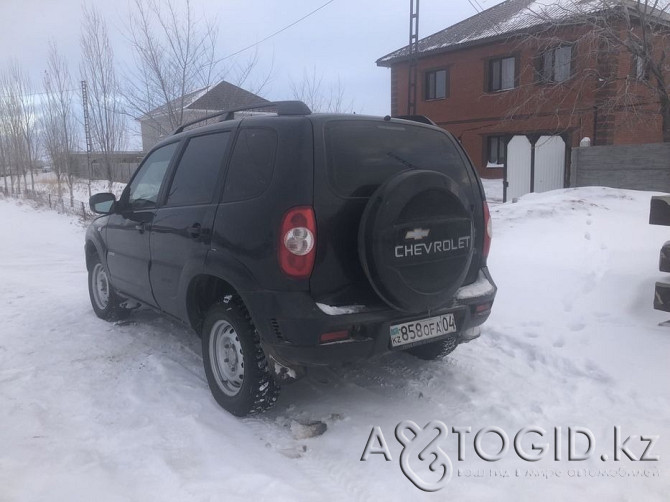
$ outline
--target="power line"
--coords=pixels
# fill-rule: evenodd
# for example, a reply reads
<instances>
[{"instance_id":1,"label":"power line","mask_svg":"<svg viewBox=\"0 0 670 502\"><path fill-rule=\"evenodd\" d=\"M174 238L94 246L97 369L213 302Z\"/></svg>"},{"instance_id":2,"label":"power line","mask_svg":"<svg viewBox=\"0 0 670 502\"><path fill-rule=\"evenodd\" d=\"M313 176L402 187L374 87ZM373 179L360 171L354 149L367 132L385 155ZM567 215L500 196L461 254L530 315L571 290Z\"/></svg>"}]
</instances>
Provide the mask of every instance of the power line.
<instances>
[{"instance_id":1,"label":"power line","mask_svg":"<svg viewBox=\"0 0 670 502\"><path fill-rule=\"evenodd\" d=\"M218 62L228 59L256 46L281 33L292 27L305 19L311 16L328 5L334 2L336 0L330 0L326 2L326 3L315 9L299 19L275 32L259 41L218 60Z\"/></svg>"},{"instance_id":2,"label":"power line","mask_svg":"<svg viewBox=\"0 0 670 502\"><path fill-rule=\"evenodd\" d=\"M336 0L330 0L293 22L277 31L254 43L218 60L217 63L233 57L266 41L285 31L311 16L335 1ZM37 96L50 94L46 92L29 93L27 96ZM68 89L65 91L71 91L75 92L80 89ZM11 97L9 95L1 96L6 98Z\"/></svg>"},{"instance_id":3,"label":"power line","mask_svg":"<svg viewBox=\"0 0 670 502\"><path fill-rule=\"evenodd\" d=\"M25 97L36 96L47 95L51 93L44 91L46 92L34 92L26 94L20 97ZM10 98L14 97L13 95L9 94L0 94L0 98ZM63 92L77 92L81 89L73 88L75 89L64 89Z\"/></svg>"},{"instance_id":4,"label":"power line","mask_svg":"<svg viewBox=\"0 0 670 502\"><path fill-rule=\"evenodd\" d=\"M480 10L475 4L472 0L468 0L468 3L472 6L474 10L478 13L480 12Z\"/></svg>"}]
</instances>

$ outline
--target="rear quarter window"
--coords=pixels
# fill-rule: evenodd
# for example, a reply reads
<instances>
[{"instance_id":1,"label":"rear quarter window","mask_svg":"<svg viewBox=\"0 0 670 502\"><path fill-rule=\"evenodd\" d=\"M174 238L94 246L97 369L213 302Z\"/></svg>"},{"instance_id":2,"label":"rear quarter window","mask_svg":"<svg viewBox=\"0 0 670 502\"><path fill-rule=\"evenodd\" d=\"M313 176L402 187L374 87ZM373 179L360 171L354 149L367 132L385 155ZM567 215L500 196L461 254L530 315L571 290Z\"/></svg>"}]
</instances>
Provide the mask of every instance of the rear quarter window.
<instances>
[{"instance_id":1,"label":"rear quarter window","mask_svg":"<svg viewBox=\"0 0 670 502\"><path fill-rule=\"evenodd\" d=\"M394 174L409 169L425 169L443 172L458 182L469 185L470 181L466 164L457 147L449 137L442 132L408 124L372 121L350 121L344 120L330 122L325 127L325 136L328 174L331 185L339 195L347 197L369 197L379 185Z\"/></svg>"},{"instance_id":2,"label":"rear quarter window","mask_svg":"<svg viewBox=\"0 0 670 502\"><path fill-rule=\"evenodd\" d=\"M277 145L277 134L275 130L267 128L244 128L239 133L234 148L226 180L223 199L225 203L250 199L261 195L269 185L273 175Z\"/></svg>"}]
</instances>

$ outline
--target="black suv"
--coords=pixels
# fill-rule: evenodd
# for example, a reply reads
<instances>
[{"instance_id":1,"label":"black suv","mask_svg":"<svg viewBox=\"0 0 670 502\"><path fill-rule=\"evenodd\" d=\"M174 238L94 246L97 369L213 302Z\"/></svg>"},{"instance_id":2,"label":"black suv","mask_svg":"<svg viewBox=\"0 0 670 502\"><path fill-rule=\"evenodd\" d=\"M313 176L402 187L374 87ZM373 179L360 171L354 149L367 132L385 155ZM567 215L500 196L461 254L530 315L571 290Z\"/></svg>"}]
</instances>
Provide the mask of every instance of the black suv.
<instances>
[{"instance_id":1,"label":"black suv","mask_svg":"<svg viewBox=\"0 0 670 502\"><path fill-rule=\"evenodd\" d=\"M103 215L92 222L87 232L85 250L91 301L96 315L107 320L119 319L132 305L146 304L188 324L201 336L205 374L216 402L238 417L266 409L278 399L279 383L299 378L307 367L364 358L388 351L405 350L423 359L435 359L479 335L479 325L488 318L497 289L485 265L491 239L490 218L481 181L461 146L447 131L419 121L354 115L314 114L302 102L273 102L276 112L236 118L230 110L216 123L185 130L185 125L153 148L144 159L117 202L112 194L96 194L90 199L91 210Z\"/></svg>"}]
</instances>

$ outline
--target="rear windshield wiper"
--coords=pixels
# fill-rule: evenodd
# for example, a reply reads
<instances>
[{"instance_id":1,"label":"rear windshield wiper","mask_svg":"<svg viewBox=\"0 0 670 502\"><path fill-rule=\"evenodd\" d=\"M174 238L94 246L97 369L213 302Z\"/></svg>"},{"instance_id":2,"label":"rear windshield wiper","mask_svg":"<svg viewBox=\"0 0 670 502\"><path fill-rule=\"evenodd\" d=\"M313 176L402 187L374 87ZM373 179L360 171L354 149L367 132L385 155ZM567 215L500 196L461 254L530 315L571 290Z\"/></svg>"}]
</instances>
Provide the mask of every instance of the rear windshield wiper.
<instances>
[{"instance_id":1,"label":"rear windshield wiper","mask_svg":"<svg viewBox=\"0 0 670 502\"><path fill-rule=\"evenodd\" d=\"M392 152L387 152L387 155L395 160L396 160L401 163L407 167L411 169L419 169L419 167L406 160Z\"/></svg>"}]
</instances>

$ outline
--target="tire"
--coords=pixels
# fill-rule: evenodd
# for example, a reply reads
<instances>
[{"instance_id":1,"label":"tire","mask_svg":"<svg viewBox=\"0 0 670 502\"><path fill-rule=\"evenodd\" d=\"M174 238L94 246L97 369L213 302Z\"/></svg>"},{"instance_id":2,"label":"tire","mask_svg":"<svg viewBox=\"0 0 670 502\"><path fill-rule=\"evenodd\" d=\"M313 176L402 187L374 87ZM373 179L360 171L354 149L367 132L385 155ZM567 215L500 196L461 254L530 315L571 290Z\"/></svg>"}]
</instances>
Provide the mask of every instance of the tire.
<instances>
[{"instance_id":1,"label":"tire","mask_svg":"<svg viewBox=\"0 0 670 502\"><path fill-rule=\"evenodd\" d=\"M461 188L461 184L439 172L422 170L408 170L395 175L379 187L369 199L360 221L358 237L358 252L361 265L373 289L391 308L408 313L428 312L448 305L466 277L473 257L475 233L469 199Z\"/></svg>"},{"instance_id":2,"label":"tire","mask_svg":"<svg viewBox=\"0 0 670 502\"><path fill-rule=\"evenodd\" d=\"M217 303L207 312L203 326L202 337L202 348L204 369L211 392L218 404L232 414L239 417L264 412L276 403L280 389L269 370L266 358L260 344L259 336L246 309L241 302L233 300L226 303Z\"/></svg>"},{"instance_id":3,"label":"tire","mask_svg":"<svg viewBox=\"0 0 670 502\"><path fill-rule=\"evenodd\" d=\"M452 336L447 339L422 345L407 349L407 352L420 359L425 360L434 360L441 359L455 350L459 343L456 336Z\"/></svg>"},{"instance_id":4,"label":"tire","mask_svg":"<svg viewBox=\"0 0 670 502\"><path fill-rule=\"evenodd\" d=\"M129 311L121 306L122 300L111 285L107 271L96 254L88 273L88 285L90 300L95 314L100 318L107 321L113 321L123 319L129 315Z\"/></svg>"}]
</instances>

